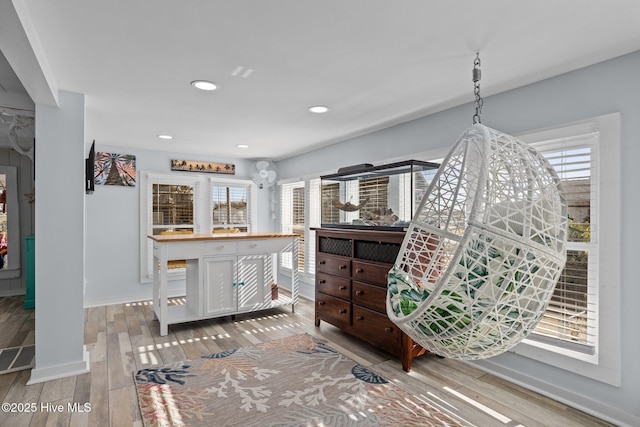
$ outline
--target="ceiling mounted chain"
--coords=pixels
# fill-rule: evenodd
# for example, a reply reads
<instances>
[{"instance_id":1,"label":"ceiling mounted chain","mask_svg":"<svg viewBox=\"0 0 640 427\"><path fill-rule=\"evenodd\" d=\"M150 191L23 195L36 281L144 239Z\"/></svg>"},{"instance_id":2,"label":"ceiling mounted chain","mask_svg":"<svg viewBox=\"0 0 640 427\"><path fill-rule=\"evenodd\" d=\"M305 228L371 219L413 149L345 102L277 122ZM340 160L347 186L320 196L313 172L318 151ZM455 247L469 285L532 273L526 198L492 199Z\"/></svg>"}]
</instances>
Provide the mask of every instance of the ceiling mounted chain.
<instances>
[{"instance_id":1,"label":"ceiling mounted chain","mask_svg":"<svg viewBox=\"0 0 640 427\"><path fill-rule=\"evenodd\" d=\"M477 53L474 62L474 66L472 74L473 78L474 85L475 105L475 113L473 117L473 124L481 123L481 115L483 103L483 99L480 95L480 86L481 74L479 53Z\"/></svg>"}]
</instances>

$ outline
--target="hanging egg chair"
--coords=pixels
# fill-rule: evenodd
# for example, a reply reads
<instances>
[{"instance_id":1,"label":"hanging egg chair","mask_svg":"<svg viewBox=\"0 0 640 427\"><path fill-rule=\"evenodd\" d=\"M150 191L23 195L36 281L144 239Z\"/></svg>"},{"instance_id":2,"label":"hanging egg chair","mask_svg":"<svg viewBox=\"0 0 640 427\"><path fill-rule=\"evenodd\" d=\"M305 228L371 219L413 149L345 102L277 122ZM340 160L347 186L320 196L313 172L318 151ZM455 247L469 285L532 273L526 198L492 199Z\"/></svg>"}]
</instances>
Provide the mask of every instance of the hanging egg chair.
<instances>
[{"instance_id":1,"label":"hanging egg chair","mask_svg":"<svg viewBox=\"0 0 640 427\"><path fill-rule=\"evenodd\" d=\"M527 336L536 326L545 311L566 259L567 212L559 178L546 159L522 142L510 136L477 123L462 135L441 166L419 206L406 234L394 267L388 274L387 313L390 319L417 343L429 351L445 357L470 360L491 357L510 349Z\"/></svg>"},{"instance_id":2,"label":"hanging egg chair","mask_svg":"<svg viewBox=\"0 0 640 427\"><path fill-rule=\"evenodd\" d=\"M533 149L515 138L476 122L479 107L477 102L473 125L463 133L441 166L417 209L408 229L394 266L388 274L387 313L390 319L419 345L440 356L466 360L483 359L503 353L524 339L537 325L546 309L566 260L567 208L558 176L548 161Z\"/></svg>"}]
</instances>

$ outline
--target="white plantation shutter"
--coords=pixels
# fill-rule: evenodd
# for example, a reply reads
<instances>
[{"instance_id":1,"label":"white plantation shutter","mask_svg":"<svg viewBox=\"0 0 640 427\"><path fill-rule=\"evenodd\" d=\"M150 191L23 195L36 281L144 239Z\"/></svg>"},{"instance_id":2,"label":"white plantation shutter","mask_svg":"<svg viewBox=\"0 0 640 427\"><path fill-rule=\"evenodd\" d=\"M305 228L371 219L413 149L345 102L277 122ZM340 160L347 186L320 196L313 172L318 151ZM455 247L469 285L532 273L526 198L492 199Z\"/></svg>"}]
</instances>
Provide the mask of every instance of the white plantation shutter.
<instances>
[{"instance_id":1,"label":"white plantation shutter","mask_svg":"<svg viewBox=\"0 0 640 427\"><path fill-rule=\"evenodd\" d=\"M315 256L316 232L309 229L315 227L320 227L321 203L321 192L320 187L321 181L319 178L310 180L309 184L308 201L308 227L307 250L306 263L307 261L306 270L309 275L315 275Z\"/></svg>"},{"instance_id":2,"label":"white plantation shutter","mask_svg":"<svg viewBox=\"0 0 640 427\"><path fill-rule=\"evenodd\" d=\"M567 262L546 312L533 334L533 339L588 354L594 354L598 336L597 322L598 310L598 241L597 237L598 225L597 207L598 193L597 165L598 155L598 133L591 133L532 145L549 160L561 179L568 207L569 227L567 250Z\"/></svg>"},{"instance_id":3,"label":"white plantation shutter","mask_svg":"<svg viewBox=\"0 0 640 427\"><path fill-rule=\"evenodd\" d=\"M300 235L299 242L298 270L304 271L305 261L305 239L304 235L305 229L305 189L303 180L298 182L283 184L281 188L281 231L287 233L296 233ZM292 269L292 261L290 253L284 253L281 258L281 263L282 267Z\"/></svg>"}]
</instances>

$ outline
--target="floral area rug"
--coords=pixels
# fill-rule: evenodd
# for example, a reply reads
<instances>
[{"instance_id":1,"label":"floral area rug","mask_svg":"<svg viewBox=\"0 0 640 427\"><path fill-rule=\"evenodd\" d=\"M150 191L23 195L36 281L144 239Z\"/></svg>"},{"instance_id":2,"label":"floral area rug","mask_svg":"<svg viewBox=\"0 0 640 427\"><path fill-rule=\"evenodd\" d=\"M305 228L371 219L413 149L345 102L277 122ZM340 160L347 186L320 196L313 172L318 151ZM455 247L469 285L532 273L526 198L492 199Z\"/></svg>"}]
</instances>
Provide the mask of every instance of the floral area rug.
<instances>
[{"instance_id":1,"label":"floral area rug","mask_svg":"<svg viewBox=\"0 0 640 427\"><path fill-rule=\"evenodd\" d=\"M200 359L184 361L170 366L140 370L135 375L140 409L145 426L349 426L462 426L455 419L329 347L326 343L307 334L302 334L287 338L204 356Z\"/></svg>"}]
</instances>

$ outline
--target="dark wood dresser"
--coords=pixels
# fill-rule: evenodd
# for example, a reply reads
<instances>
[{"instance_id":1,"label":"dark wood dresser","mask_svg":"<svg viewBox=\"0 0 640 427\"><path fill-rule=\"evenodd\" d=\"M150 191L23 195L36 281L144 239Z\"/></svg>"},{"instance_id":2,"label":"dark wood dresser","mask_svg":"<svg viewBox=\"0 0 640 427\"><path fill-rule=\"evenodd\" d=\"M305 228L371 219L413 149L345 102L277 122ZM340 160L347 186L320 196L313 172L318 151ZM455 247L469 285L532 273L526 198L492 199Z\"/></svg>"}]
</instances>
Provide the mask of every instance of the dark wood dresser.
<instances>
[{"instance_id":1,"label":"dark wood dresser","mask_svg":"<svg viewBox=\"0 0 640 427\"><path fill-rule=\"evenodd\" d=\"M426 352L421 347L413 343L412 339L405 334L386 316L386 304L387 274L395 261L404 237L404 231L388 231L323 228L316 228L316 257L315 322L318 327L321 321L329 323L352 335L401 358L403 369L409 372L413 358Z\"/></svg>"}]
</instances>

